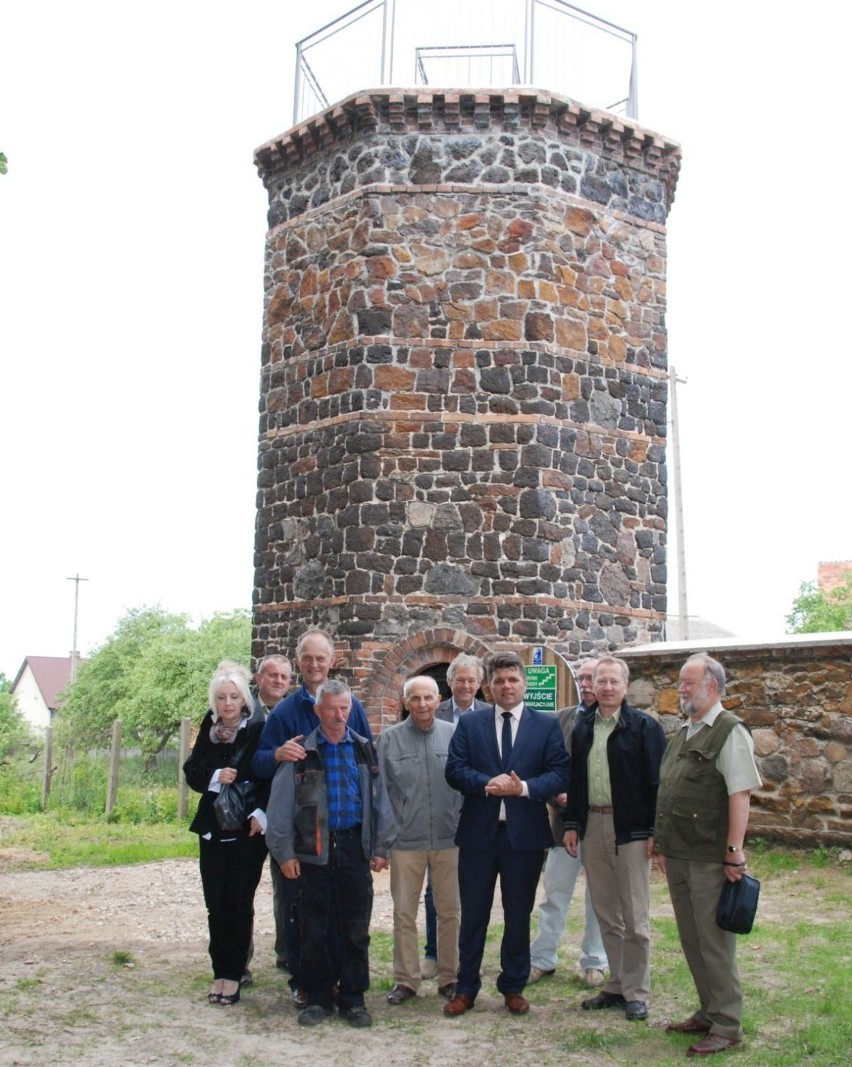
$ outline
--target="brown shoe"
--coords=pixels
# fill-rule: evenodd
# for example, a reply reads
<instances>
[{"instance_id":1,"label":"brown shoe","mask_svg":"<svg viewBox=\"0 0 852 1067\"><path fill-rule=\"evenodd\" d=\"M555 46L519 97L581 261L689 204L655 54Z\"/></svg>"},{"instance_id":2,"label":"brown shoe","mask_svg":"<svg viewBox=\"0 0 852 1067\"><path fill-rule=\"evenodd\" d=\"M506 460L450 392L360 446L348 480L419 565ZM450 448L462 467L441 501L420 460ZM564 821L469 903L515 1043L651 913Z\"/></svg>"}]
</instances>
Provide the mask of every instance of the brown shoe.
<instances>
[{"instance_id":1,"label":"brown shoe","mask_svg":"<svg viewBox=\"0 0 852 1067\"><path fill-rule=\"evenodd\" d=\"M443 1006L443 1013L449 1017L457 1017L462 1015L473 1008L474 1004L474 998L462 993L456 993L454 997Z\"/></svg>"},{"instance_id":2,"label":"brown shoe","mask_svg":"<svg viewBox=\"0 0 852 1067\"><path fill-rule=\"evenodd\" d=\"M730 1039L718 1034L710 1034L704 1039L689 1047L686 1054L688 1057L701 1056L707 1056L736 1049L742 1047L742 1041L737 1039Z\"/></svg>"},{"instance_id":3,"label":"brown shoe","mask_svg":"<svg viewBox=\"0 0 852 1067\"><path fill-rule=\"evenodd\" d=\"M529 1013L530 1006L527 1000L519 993L511 993L504 996L505 1003L507 1008L510 1013L518 1015Z\"/></svg>"},{"instance_id":4,"label":"brown shoe","mask_svg":"<svg viewBox=\"0 0 852 1067\"><path fill-rule=\"evenodd\" d=\"M700 1023L694 1015L679 1023L668 1023L665 1028L666 1032L671 1032L690 1035L707 1034L711 1031L708 1024Z\"/></svg>"},{"instance_id":5,"label":"brown shoe","mask_svg":"<svg viewBox=\"0 0 852 1067\"><path fill-rule=\"evenodd\" d=\"M402 984L396 984L392 990L387 995L387 1002L393 1005L401 1005L409 999L416 997L416 993L413 989Z\"/></svg>"}]
</instances>

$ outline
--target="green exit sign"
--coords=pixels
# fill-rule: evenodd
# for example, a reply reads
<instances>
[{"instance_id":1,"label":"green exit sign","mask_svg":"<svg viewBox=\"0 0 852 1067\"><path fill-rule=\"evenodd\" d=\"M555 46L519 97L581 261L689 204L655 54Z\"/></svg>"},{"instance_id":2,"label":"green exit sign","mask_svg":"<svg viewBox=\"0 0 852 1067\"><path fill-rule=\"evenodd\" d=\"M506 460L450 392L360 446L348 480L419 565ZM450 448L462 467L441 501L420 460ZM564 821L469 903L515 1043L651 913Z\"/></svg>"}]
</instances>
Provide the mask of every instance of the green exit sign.
<instances>
[{"instance_id":1,"label":"green exit sign","mask_svg":"<svg viewBox=\"0 0 852 1067\"><path fill-rule=\"evenodd\" d=\"M557 709L557 667L545 665L526 666L527 686L524 699L527 705L531 708L540 711L555 713Z\"/></svg>"}]
</instances>

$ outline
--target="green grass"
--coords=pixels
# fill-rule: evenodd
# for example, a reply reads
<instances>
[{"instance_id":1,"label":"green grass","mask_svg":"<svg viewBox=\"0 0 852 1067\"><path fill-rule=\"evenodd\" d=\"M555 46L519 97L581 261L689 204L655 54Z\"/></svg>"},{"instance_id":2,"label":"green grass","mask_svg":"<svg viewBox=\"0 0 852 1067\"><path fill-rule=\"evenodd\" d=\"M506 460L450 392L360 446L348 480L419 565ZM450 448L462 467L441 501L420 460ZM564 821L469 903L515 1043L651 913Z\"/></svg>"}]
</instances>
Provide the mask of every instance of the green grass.
<instances>
[{"instance_id":1,"label":"green grass","mask_svg":"<svg viewBox=\"0 0 852 1067\"><path fill-rule=\"evenodd\" d=\"M115 806L108 816L110 822L139 824L177 821L178 791L178 766L176 760L163 758L156 767L147 770L141 757L127 757L120 761L118 787ZM83 753L72 756L60 752L56 757L46 809L70 817L85 816L90 818L104 815L107 792L107 759L105 755ZM27 815L40 813L43 769L40 761L33 762L21 757L0 766L0 815ZM195 812L198 796L190 791L188 798L189 818Z\"/></svg>"},{"instance_id":2,"label":"green grass","mask_svg":"<svg viewBox=\"0 0 852 1067\"><path fill-rule=\"evenodd\" d=\"M738 938L738 964L744 991L746 1043L731 1061L738 1067L841 1067L849 1062L852 1045L852 1000L848 992L852 963L852 914L848 905L852 888L852 865L840 865L838 850L829 850L825 857L763 845L749 850L750 869L762 880L763 890L756 926L750 935ZM577 1062L610 1065L650 1064L659 1067L684 1063L688 1038L666 1033L660 1024L666 1019L686 1017L696 1007L694 987L681 950L674 920L664 913L670 911L664 879L656 872L652 882L652 989L650 1025L628 1024L619 1013L583 1013L577 1009L586 992L574 971L577 948L582 937L582 909L572 909L555 976L528 988L527 995L536 1010L541 1041L551 1040L559 1055L544 1050L537 1060L542 1067L576 1057Z\"/></svg>"},{"instance_id":3,"label":"green grass","mask_svg":"<svg viewBox=\"0 0 852 1067\"><path fill-rule=\"evenodd\" d=\"M30 861L24 861L19 865L52 869L82 866L111 866L155 861L164 859L197 856L198 848L197 839L183 823L133 824L108 823L103 817L87 819L78 815L72 819L63 813L48 812L43 814L4 820L0 832L0 848L28 850L35 854Z\"/></svg>"}]
</instances>

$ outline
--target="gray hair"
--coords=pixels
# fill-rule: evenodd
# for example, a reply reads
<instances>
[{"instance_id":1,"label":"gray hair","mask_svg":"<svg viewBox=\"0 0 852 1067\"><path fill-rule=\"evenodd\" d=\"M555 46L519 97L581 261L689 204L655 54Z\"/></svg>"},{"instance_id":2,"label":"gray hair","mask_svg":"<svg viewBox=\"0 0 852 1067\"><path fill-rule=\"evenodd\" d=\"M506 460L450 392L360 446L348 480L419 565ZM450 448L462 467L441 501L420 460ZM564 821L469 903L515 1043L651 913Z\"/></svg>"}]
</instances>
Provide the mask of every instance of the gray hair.
<instances>
[{"instance_id":1,"label":"gray hair","mask_svg":"<svg viewBox=\"0 0 852 1067\"><path fill-rule=\"evenodd\" d=\"M709 675L716 683L719 696L724 696L726 689L726 673L722 664L717 660L705 653L699 653L689 657L686 663L695 662L699 662L704 666L705 672L705 676Z\"/></svg>"},{"instance_id":2,"label":"gray hair","mask_svg":"<svg viewBox=\"0 0 852 1067\"><path fill-rule=\"evenodd\" d=\"M329 679L318 687L316 694L316 704L320 705L325 695L332 696L346 695L349 699L350 707L352 702L352 692L347 683L340 679Z\"/></svg>"},{"instance_id":3,"label":"gray hair","mask_svg":"<svg viewBox=\"0 0 852 1067\"><path fill-rule=\"evenodd\" d=\"M316 626L311 626L301 635L297 643L295 654L297 661L300 657L304 644L309 638L317 636L323 638L327 643L330 656L333 660L335 653L334 643L332 638L328 632Z\"/></svg>"},{"instance_id":4,"label":"gray hair","mask_svg":"<svg viewBox=\"0 0 852 1067\"><path fill-rule=\"evenodd\" d=\"M485 673L481 660L477 657L466 653L459 653L450 663L447 668L446 678L448 683L451 684L457 670L468 668L472 668L476 670L480 685L483 680Z\"/></svg>"},{"instance_id":5,"label":"gray hair","mask_svg":"<svg viewBox=\"0 0 852 1067\"><path fill-rule=\"evenodd\" d=\"M595 656L588 656L575 663L572 668L572 672L576 675L583 669L591 666L593 673L599 663L599 657Z\"/></svg>"},{"instance_id":6,"label":"gray hair","mask_svg":"<svg viewBox=\"0 0 852 1067\"><path fill-rule=\"evenodd\" d=\"M286 667L292 671L292 667L288 658L282 654L273 653L265 656L258 662L256 669L256 674L263 674L268 663L277 662Z\"/></svg>"},{"instance_id":7,"label":"gray hair","mask_svg":"<svg viewBox=\"0 0 852 1067\"><path fill-rule=\"evenodd\" d=\"M625 660L614 656L603 656L598 659L597 664L594 669L594 677L596 677L598 670L603 666L608 666L617 665L620 669L623 676L623 680L625 684L629 684L630 674L629 667Z\"/></svg>"},{"instance_id":8,"label":"gray hair","mask_svg":"<svg viewBox=\"0 0 852 1067\"><path fill-rule=\"evenodd\" d=\"M434 678L429 675L423 674L409 677L403 684L403 701L407 700L410 692L411 685L416 681L423 680L431 682L436 695L440 695L440 690L437 683Z\"/></svg>"}]
</instances>

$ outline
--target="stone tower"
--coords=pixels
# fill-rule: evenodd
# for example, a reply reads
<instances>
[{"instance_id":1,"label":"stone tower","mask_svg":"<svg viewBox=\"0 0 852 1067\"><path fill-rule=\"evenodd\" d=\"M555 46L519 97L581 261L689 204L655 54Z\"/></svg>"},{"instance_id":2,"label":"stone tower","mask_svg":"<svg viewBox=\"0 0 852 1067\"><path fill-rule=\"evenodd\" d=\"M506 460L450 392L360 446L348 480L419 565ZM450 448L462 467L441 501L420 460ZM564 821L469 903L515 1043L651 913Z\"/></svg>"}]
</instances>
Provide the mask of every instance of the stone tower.
<instances>
[{"instance_id":1,"label":"stone tower","mask_svg":"<svg viewBox=\"0 0 852 1067\"><path fill-rule=\"evenodd\" d=\"M328 627L338 640L343 668L378 726L396 719L402 679L457 653L543 644L570 656L659 637L666 609L666 220L674 195L681 154L677 145L628 121L540 91L476 91L373 90L352 96L256 150L256 162L269 197L260 421L254 653L291 648L311 622Z\"/></svg>"}]
</instances>

